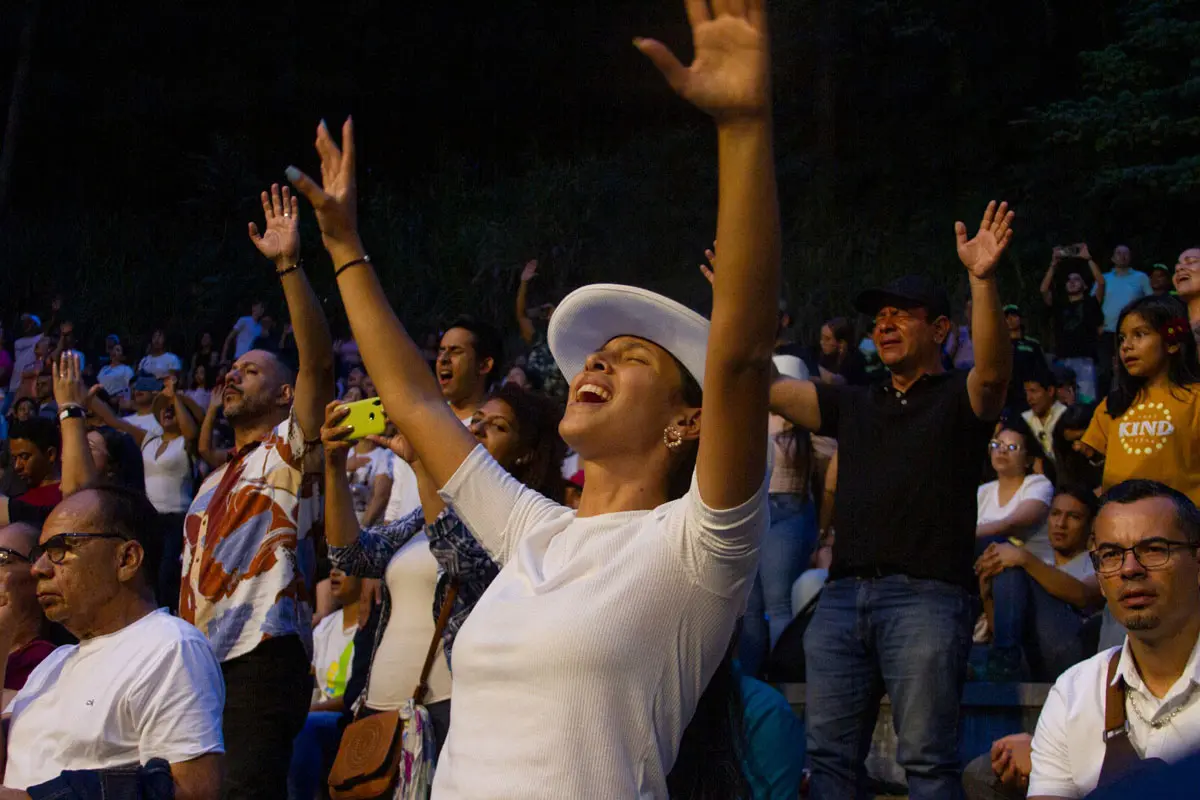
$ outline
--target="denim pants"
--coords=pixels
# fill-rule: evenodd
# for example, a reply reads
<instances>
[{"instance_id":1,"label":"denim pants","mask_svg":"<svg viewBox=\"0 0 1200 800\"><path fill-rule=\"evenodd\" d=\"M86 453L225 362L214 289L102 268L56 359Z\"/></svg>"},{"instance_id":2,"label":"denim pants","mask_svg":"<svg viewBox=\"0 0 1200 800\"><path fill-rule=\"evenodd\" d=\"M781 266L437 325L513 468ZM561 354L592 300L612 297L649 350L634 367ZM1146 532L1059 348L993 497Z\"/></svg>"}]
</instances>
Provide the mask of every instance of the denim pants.
<instances>
[{"instance_id":1,"label":"denim pants","mask_svg":"<svg viewBox=\"0 0 1200 800\"><path fill-rule=\"evenodd\" d=\"M792 585L807 567L818 537L815 506L811 499L799 494L771 494L769 504L771 524L762 541L758 571L748 599L739 646L739 660L743 674L757 676L764 660L792 619Z\"/></svg>"},{"instance_id":2,"label":"denim pants","mask_svg":"<svg viewBox=\"0 0 1200 800\"><path fill-rule=\"evenodd\" d=\"M994 626L993 648L1012 651L1023 649L1033 681L1052 682L1068 668L1094 654L1095 645L1086 641L1084 617L1071 605L1052 596L1024 570L1019 568L1004 570L992 579Z\"/></svg>"},{"instance_id":3,"label":"denim pants","mask_svg":"<svg viewBox=\"0 0 1200 800\"><path fill-rule=\"evenodd\" d=\"M340 711L310 711L303 729L294 741L288 780L288 800L315 800L318 789L324 784L341 736L340 723L342 715Z\"/></svg>"},{"instance_id":4,"label":"denim pants","mask_svg":"<svg viewBox=\"0 0 1200 800\"><path fill-rule=\"evenodd\" d=\"M946 582L893 575L874 579L842 578L826 583L804 640L807 671L806 721L808 750L812 769L810 797L821 800L863 797L866 791L865 759L870 747L882 694L889 694L898 741L897 760L905 771L912 800L962 798L959 750L960 704L971 640L972 604L966 589Z\"/></svg>"}]
</instances>

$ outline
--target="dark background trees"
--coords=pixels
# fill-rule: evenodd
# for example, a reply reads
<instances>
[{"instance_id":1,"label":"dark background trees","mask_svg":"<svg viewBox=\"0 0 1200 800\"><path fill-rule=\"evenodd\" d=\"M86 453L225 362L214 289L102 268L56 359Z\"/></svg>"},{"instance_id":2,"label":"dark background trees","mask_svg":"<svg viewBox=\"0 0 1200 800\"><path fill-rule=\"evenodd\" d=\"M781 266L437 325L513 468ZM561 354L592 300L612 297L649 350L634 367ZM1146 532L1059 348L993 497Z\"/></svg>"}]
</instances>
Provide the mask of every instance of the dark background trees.
<instances>
[{"instance_id":1,"label":"dark background trees","mask_svg":"<svg viewBox=\"0 0 1200 800\"><path fill-rule=\"evenodd\" d=\"M312 168L315 122L354 113L361 139L364 233L395 303L408 322L423 327L464 308L506 323L518 265L536 255L546 264L537 290L549 295L588 280L635 281L704 308L706 288L694 273L715 221L714 142L709 124L674 98L629 42L636 35L653 35L686 52L687 28L678 0L512 0L508 3L402 4L357 0L323 6L286 0L271 4L130 0L117 4L80 4L57 0L12 0L0 14L0 108L10 110L0 161L0 281L6 318L61 291L79 327L97 339L110 329L139 337L160 322L189 338L205 325L221 334L254 293L277 301L272 276L245 239L245 223L257 215L257 193L291 162ZM905 271L930 271L963 292L950 234L956 217L973 222L988 198L1004 196L1020 210L1019 237L1002 277L1005 298L1032 303L1051 245L1088 239L1097 255L1128 241L1139 265L1168 260L1195 240L1200 132L1200 4L1181 0L1015 0L1002 8L941 0L782 0L773 4L779 166L788 294L806 331L831 314L845 312L856 288ZM310 224L310 271L327 297L333 286Z\"/></svg>"}]
</instances>

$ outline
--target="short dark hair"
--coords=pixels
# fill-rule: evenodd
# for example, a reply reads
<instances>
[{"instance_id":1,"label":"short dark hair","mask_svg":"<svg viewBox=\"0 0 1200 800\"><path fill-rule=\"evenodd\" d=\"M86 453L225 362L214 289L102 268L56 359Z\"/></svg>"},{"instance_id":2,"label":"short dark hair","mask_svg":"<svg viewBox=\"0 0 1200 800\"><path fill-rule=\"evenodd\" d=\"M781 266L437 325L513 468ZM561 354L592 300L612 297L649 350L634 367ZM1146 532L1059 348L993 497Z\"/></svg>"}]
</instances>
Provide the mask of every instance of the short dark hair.
<instances>
[{"instance_id":1,"label":"short dark hair","mask_svg":"<svg viewBox=\"0 0 1200 800\"><path fill-rule=\"evenodd\" d=\"M447 324L444 330L448 331L454 328L461 328L471 333L473 337L476 356L478 360L490 358L493 362L493 366L487 377L486 381L489 386L497 379L500 367L503 362L504 350L502 337L496 328L489 324L469 315L460 315Z\"/></svg>"},{"instance_id":2,"label":"short dark hair","mask_svg":"<svg viewBox=\"0 0 1200 800\"><path fill-rule=\"evenodd\" d=\"M1091 519L1094 519L1098 511L1100 503L1094 491L1081 483L1067 483L1056 488L1055 497L1062 495L1069 496L1084 505L1088 510Z\"/></svg>"},{"instance_id":3,"label":"short dark hair","mask_svg":"<svg viewBox=\"0 0 1200 800\"><path fill-rule=\"evenodd\" d=\"M61 451L61 439L57 421L36 416L22 422L18 421L14 422L10 428L9 440L22 440L31 442L44 454L52 448L57 452Z\"/></svg>"},{"instance_id":4,"label":"short dark hair","mask_svg":"<svg viewBox=\"0 0 1200 800\"><path fill-rule=\"evenodd\" d=\"M1146 479L1130 479L1117 484L1108 489L1100 498L1098 512L1110 504L1128 505L1141 500L1162 497L1171 500L1176 510L1176 524L1187 540L1193 544L1200 544L1200 511L1187 495L1160 482Z\"/></svg>"},{"instance_id":5,"label":"short dark hair","mask_svg":"<svg viewBox=\"0 0 1200 800\"><path fill-rule=\"evenodd\" d=\"M154 507L145 494L126 487L113 484L101 484L88 487L81 491L94 493L98 502L97 523L108 533L118 534L128 540L137 541L148 554L154 551L160 538L159 517Z\"/></svg>"},{"instance_id":6,"label":"short dark hair","mask_svg":"<svg viewBox=\"0 0 1200 800\"><path fill-rule=\"evenodd\" d=\"M1028 374L1024 376L1023 383L1037 383L1045 389L1053 389L1057 388L1059 384L1054 374L1049 367L1045 367L1037 366Z\"/></svg>"}]
</instances>

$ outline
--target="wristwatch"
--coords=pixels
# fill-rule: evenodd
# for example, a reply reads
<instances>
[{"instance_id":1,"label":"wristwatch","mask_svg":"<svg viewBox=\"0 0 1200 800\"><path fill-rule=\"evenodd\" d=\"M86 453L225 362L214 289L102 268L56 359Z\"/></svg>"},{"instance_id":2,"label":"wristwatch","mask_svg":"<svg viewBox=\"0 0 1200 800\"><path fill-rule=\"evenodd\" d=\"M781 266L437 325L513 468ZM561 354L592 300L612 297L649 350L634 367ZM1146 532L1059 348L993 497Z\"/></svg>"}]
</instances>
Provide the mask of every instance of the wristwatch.
<instances>
[{"instance_id":1,"label":"wristwatch","mask_svg":"<svg viewBox=\"0 0 1200 800\"><path fill-rule=\"evenodd\" d=\"M86 415L85 409L81 406L77 405L69 405L61 408L58 413L58 417L60 421L64 421L70 418L85 419Z\"/></svg>"}]
</instances>

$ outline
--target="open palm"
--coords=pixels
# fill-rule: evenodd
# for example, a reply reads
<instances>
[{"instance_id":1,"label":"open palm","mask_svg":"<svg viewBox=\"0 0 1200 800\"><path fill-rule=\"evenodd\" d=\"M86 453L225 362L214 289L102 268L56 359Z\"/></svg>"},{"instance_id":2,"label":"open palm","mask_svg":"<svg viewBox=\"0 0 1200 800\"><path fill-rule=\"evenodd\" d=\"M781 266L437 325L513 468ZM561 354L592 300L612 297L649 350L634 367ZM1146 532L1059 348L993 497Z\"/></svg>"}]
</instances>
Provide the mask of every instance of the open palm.
<instances>
[{"instance_id":1,"label":"open palm","mask_svg":"<svg viewBox=\"0 0 1200 800\"><path fill-rule=\"evenodd\" d=\"M265 231L260 235L258 227L253 221L249 225L249 234L252 241L262 254L275 262L293 264L298 261L300 249L299 224L298 219L299 203L298 198L292 196L289 188L273 184L270 193L262 191L261 198L265 219Z\"/></svg>"},{"instance_id":2,"label":"open palm","mask_svg":"<svg viewBox=\"0 0 1200 800\"><path fill-rule=\"evenodd\" d=\"M719 121L758 117L768 113L770 106L769 48L763 0L712 0L710 12L708 0L687 0L686 5L693 32L694 59L690 67L684 67L670 49L654 39L637 39L635 45L657 66L673 89L681 96Z\"/></svg>"},{"instance_id":3,"label":"open palm","mask_svg":"<svg viewBox=\"0 0 1200 800\"><path fill-rule=\"evenodd\" d=\"M987 207L977 233L974 237L968 240L966 225L960 221L955 224L958 254L962 263L973 277L981 279L990 277L994 272L999 259L1010 244L1013 234L1011 225L1016 213L1009 210L1006 202L1001 202L998 207L996 201L991 201Z\"/></svg>"}]
</instances>

